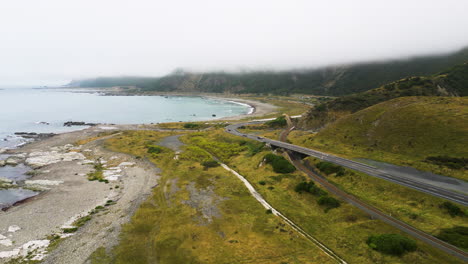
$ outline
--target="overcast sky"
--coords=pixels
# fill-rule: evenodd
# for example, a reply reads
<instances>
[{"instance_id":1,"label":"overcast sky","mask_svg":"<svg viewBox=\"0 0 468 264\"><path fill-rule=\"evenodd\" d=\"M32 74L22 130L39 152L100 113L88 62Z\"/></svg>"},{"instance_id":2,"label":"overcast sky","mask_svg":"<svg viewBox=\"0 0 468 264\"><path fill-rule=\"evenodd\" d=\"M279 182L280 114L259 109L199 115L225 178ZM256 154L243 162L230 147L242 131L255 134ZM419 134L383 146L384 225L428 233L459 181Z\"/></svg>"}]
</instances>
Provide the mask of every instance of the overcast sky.
<instances>
[{"instance_id":1,"label":"overcast sky","mask_svg":"<svg viewBox=\"0 0 468 264\"><path fill-rule=\"evenodd\" d=\"M254 69L281 69L316 66L451 51L468 45L468 1L464 0L320 0L288 1L260 0L186 0L22 0L2 0L0 4L0 86L13 85L49 85L65 83L73 78L118 75L163 75L178 67L196 71Z\"/></svg>"}]
</instances>

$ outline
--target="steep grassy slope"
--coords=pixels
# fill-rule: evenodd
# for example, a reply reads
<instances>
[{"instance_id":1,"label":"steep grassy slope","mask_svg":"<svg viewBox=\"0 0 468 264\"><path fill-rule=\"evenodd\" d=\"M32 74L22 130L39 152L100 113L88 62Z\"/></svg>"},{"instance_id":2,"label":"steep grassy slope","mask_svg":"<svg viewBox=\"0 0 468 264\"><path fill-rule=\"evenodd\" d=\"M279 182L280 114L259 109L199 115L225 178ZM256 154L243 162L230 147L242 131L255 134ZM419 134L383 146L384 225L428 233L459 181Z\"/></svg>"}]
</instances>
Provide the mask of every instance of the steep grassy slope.
<instances>
[{"instance_id":1,"label":"steep grassy slope","mask_svg":"<svg viewBox=\"0 0 468 264\"><path fill-rule=\"evenodd\" d=\"M411 77L387 84L375 89L364 92L342 97L323 103L308 111L299 124L304 128L313 129L318 129L329 123L334 121L341 117L358 111L365 108L390 99L407 96L464 96L468 95L468 64L464 63L453 67L436 75L424 77Z\"/></svg>"},{"instance_id":2,"label":"steep grassy slope","mask_svg":"<svg viewBox=\"0 0 468 264\"><path fill-rule=\"evenodd\" d=\"M433 56L422 56L409 59L353 64L327 67L316 69L273 72L228 73L220 72L202 73L204 74L178 72L159 78L140 78L136 77L114 78L102 78L72 81L71 85L85 87L102 87L135 85L146 91L208 92L216 92L282 94L298 93L322 95L343 95L366 91L390 82L411 76L432 74L461 63L468 61L468 47L457 52Z\"/></svg>"},{"instance_id":3,"label":"steep grassy slope","mask_svg":"<svg viewBox=\"0 0 468 264\"><path fill-rule=\"evenodd\" d=\"M332 123L315 135L309 133L295 132L288 138L295 143L353 157L365 157L403 165L411 165L421 169L430 170L447 175L468 179L467 170L459 169L453 169L448 166L440 166L424 160L428 157L446 156L460 159L468 157L468 150L465 145L468 140L468 97L401 97L378 104L342 118Z\"/></svg>"}]
</instances>

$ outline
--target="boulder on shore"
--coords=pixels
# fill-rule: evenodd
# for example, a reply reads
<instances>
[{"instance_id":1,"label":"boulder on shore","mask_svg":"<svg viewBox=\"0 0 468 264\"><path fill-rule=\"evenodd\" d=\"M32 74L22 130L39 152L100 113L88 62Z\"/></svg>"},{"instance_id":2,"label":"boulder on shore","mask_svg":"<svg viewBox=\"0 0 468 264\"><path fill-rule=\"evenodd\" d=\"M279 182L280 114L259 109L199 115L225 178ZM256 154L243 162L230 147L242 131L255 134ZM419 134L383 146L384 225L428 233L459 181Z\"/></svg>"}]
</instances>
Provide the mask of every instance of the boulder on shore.
<instances>
[{"instance_id":1,"label":"boulder on shore","mask_svg":"<svg viewBox=\"0 0 468 264\"><path fill-rule=\"evenodd\" d=\"M69 122L65 122L63 125L68 127L75 126L95 126L99 124L95 123L89 123L83 122L67 121Z\"/></svg>"}]
</instances>

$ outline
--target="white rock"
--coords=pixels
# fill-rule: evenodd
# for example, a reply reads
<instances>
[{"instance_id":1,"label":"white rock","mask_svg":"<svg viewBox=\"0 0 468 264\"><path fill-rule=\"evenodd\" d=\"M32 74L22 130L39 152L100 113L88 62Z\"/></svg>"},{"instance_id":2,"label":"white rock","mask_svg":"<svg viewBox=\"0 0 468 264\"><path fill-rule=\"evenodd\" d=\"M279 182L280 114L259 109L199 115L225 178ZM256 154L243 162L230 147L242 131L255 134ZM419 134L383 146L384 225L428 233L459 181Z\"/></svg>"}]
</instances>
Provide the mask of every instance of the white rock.
<instances>
[{"instance_id":1,"label":"white rock","mask_svg":"<svg viewBox=\"0 0 468 264\"><path fill-rule=\"evenodd\" d=\"M13 233L21 229L18 225L13 225L8 227L8 232L12 232Z\"/></svg>"},{"instance_id":2,"label":"white rock","mask_svg":"<svg viewBox=\"0 0 468 264\"><path fill-rule=\"evenodd\" d=\"M113 130L118 128L114 127L111 127L103 126L98 128L101 128L99 129L106 130Z\"/></svg>"},{"instance_id":3,"label":"white rock","mask_svg":"<svg viewBox=\"0 0 468 264\"><path fill-rule=\"evenodd\" d=\"M63 181L44 180L43 180L26 180L25 183L27 185L41 185L52 186L56 186L63 183Z\"/></svg>"},{"instance_id":4,"label":"white rock","mask_svg":"<svg viewBox=\"0 0 468 264\"><path fill-rule=\"evenodd\" d=\"M0 149L0 154L4 153L6 150L7 149L1 148Z\"/></svg>"},{"instance_id":5,"label":"white rock","mask_svg":"<svg viewBox=\"0 0 468 264\"><path fill-rule=\"evenodd\" d=\"M136 164L133 162L123 162L119 164L118 167L133 166Z\"/></svg>"},{"instance_id":6,"label":"white rock","mask_svg":"<svg viewBox=\"0 0 468 264\"><path fill-rule=\"evenodd\" d=\"M0 160L0 167L2 167L6 165L6 161L4 160Z\"/></svg>"},{"instance_id":7,"label":"white rock","mask_svg":"<svg viewBox=\"0 0 468 264\"><path fill-rule=\"evenodd\" d=\"M31 153L29 158L26 159L25 163L30 166L33 167L40 167L45 166L51 164L57 163L61 161L66 161L83 160L86 158L83 154L75 152L61 153L60 153L56 151L52 151L50 152L35 152Z\"/></svg>"},{"instance_id":8,"label":"white rock","mask_svg":"<svg viewBox=\"0 0 468 264\"><path fill-rule=\"evenodd\" d=\"M14 257L19 255L20 251L20 249L18 248L16 249L15 249L11 251L1 251L0 254L0 259L3 258L9 258Z\"/></svg>"},{"instance_id":9,"label":"white rock","mask_svg":"<svg viewBox=\"0 0 468 264\"><path fill-rule=\"evenodd\" d=\"M0 182L10 183L14 183L12 182L14 181L6 178L0 177Z\"/></svg>"},{"instance_id":10,"label":"white rock","mask_svg":"<svg viewBox=\"0 0 468 264\"><path fill-rule=\"evenodd\" d=\"M5 165L8 165L15 166L22 162L23 159L19 157L15 156L12 156L8 157L5 161Z\"/></svg>"},{"instance_id":11,"label":"white rock","mask_svg":"<svg viewBox=\"0 0 468 264\"><path fill-rule=\"evenodd\" d=\"M0 235L0 240L6 239L7 237L2 235L1 233Z\"/></svg>"},{"instance_id":12,"label":"white rock","mask_svg":"<svg viewBox=\"0 0 468 264\"><path fill-rule=\"evenodd\" d=\"M13 245L12 240L8 239L1 239L0 241L0 245L7 246L7 247L12 245L12 243Z\"/></svg>"}]
</instances>

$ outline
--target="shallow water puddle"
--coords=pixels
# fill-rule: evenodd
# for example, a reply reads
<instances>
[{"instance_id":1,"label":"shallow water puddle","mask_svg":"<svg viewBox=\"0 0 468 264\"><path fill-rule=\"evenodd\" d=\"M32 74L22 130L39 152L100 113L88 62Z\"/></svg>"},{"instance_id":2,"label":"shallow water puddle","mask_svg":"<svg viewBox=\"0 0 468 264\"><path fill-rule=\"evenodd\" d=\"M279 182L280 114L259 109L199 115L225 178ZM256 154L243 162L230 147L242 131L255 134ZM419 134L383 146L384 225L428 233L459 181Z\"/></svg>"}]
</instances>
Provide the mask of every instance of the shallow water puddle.
<instances>
[{"instance_id":1,"label":"shallow water puddle","mask_svg":"<svg viewBox=\"0 0 468 264\"><path fill-rule=\"evenodd\" d=\"M39 194L39 192L19 188L17 189L8 189L0 190L0 209L2 209L11 206L17 202L21 201Z\"/></svg>"},{"instance_id":2,"label":"shallow water puddle","mask_svg":"<svg viewBox=\"0 0 468 264\"><path fill-rule=\"evenodd\" d=\"M4 178L16 181L24 180L30 177L30 176L24 174L32 169L23 164L20 164L16 166L8 166L0 167L0 178Z\"/></svg>"}]
</instances>

